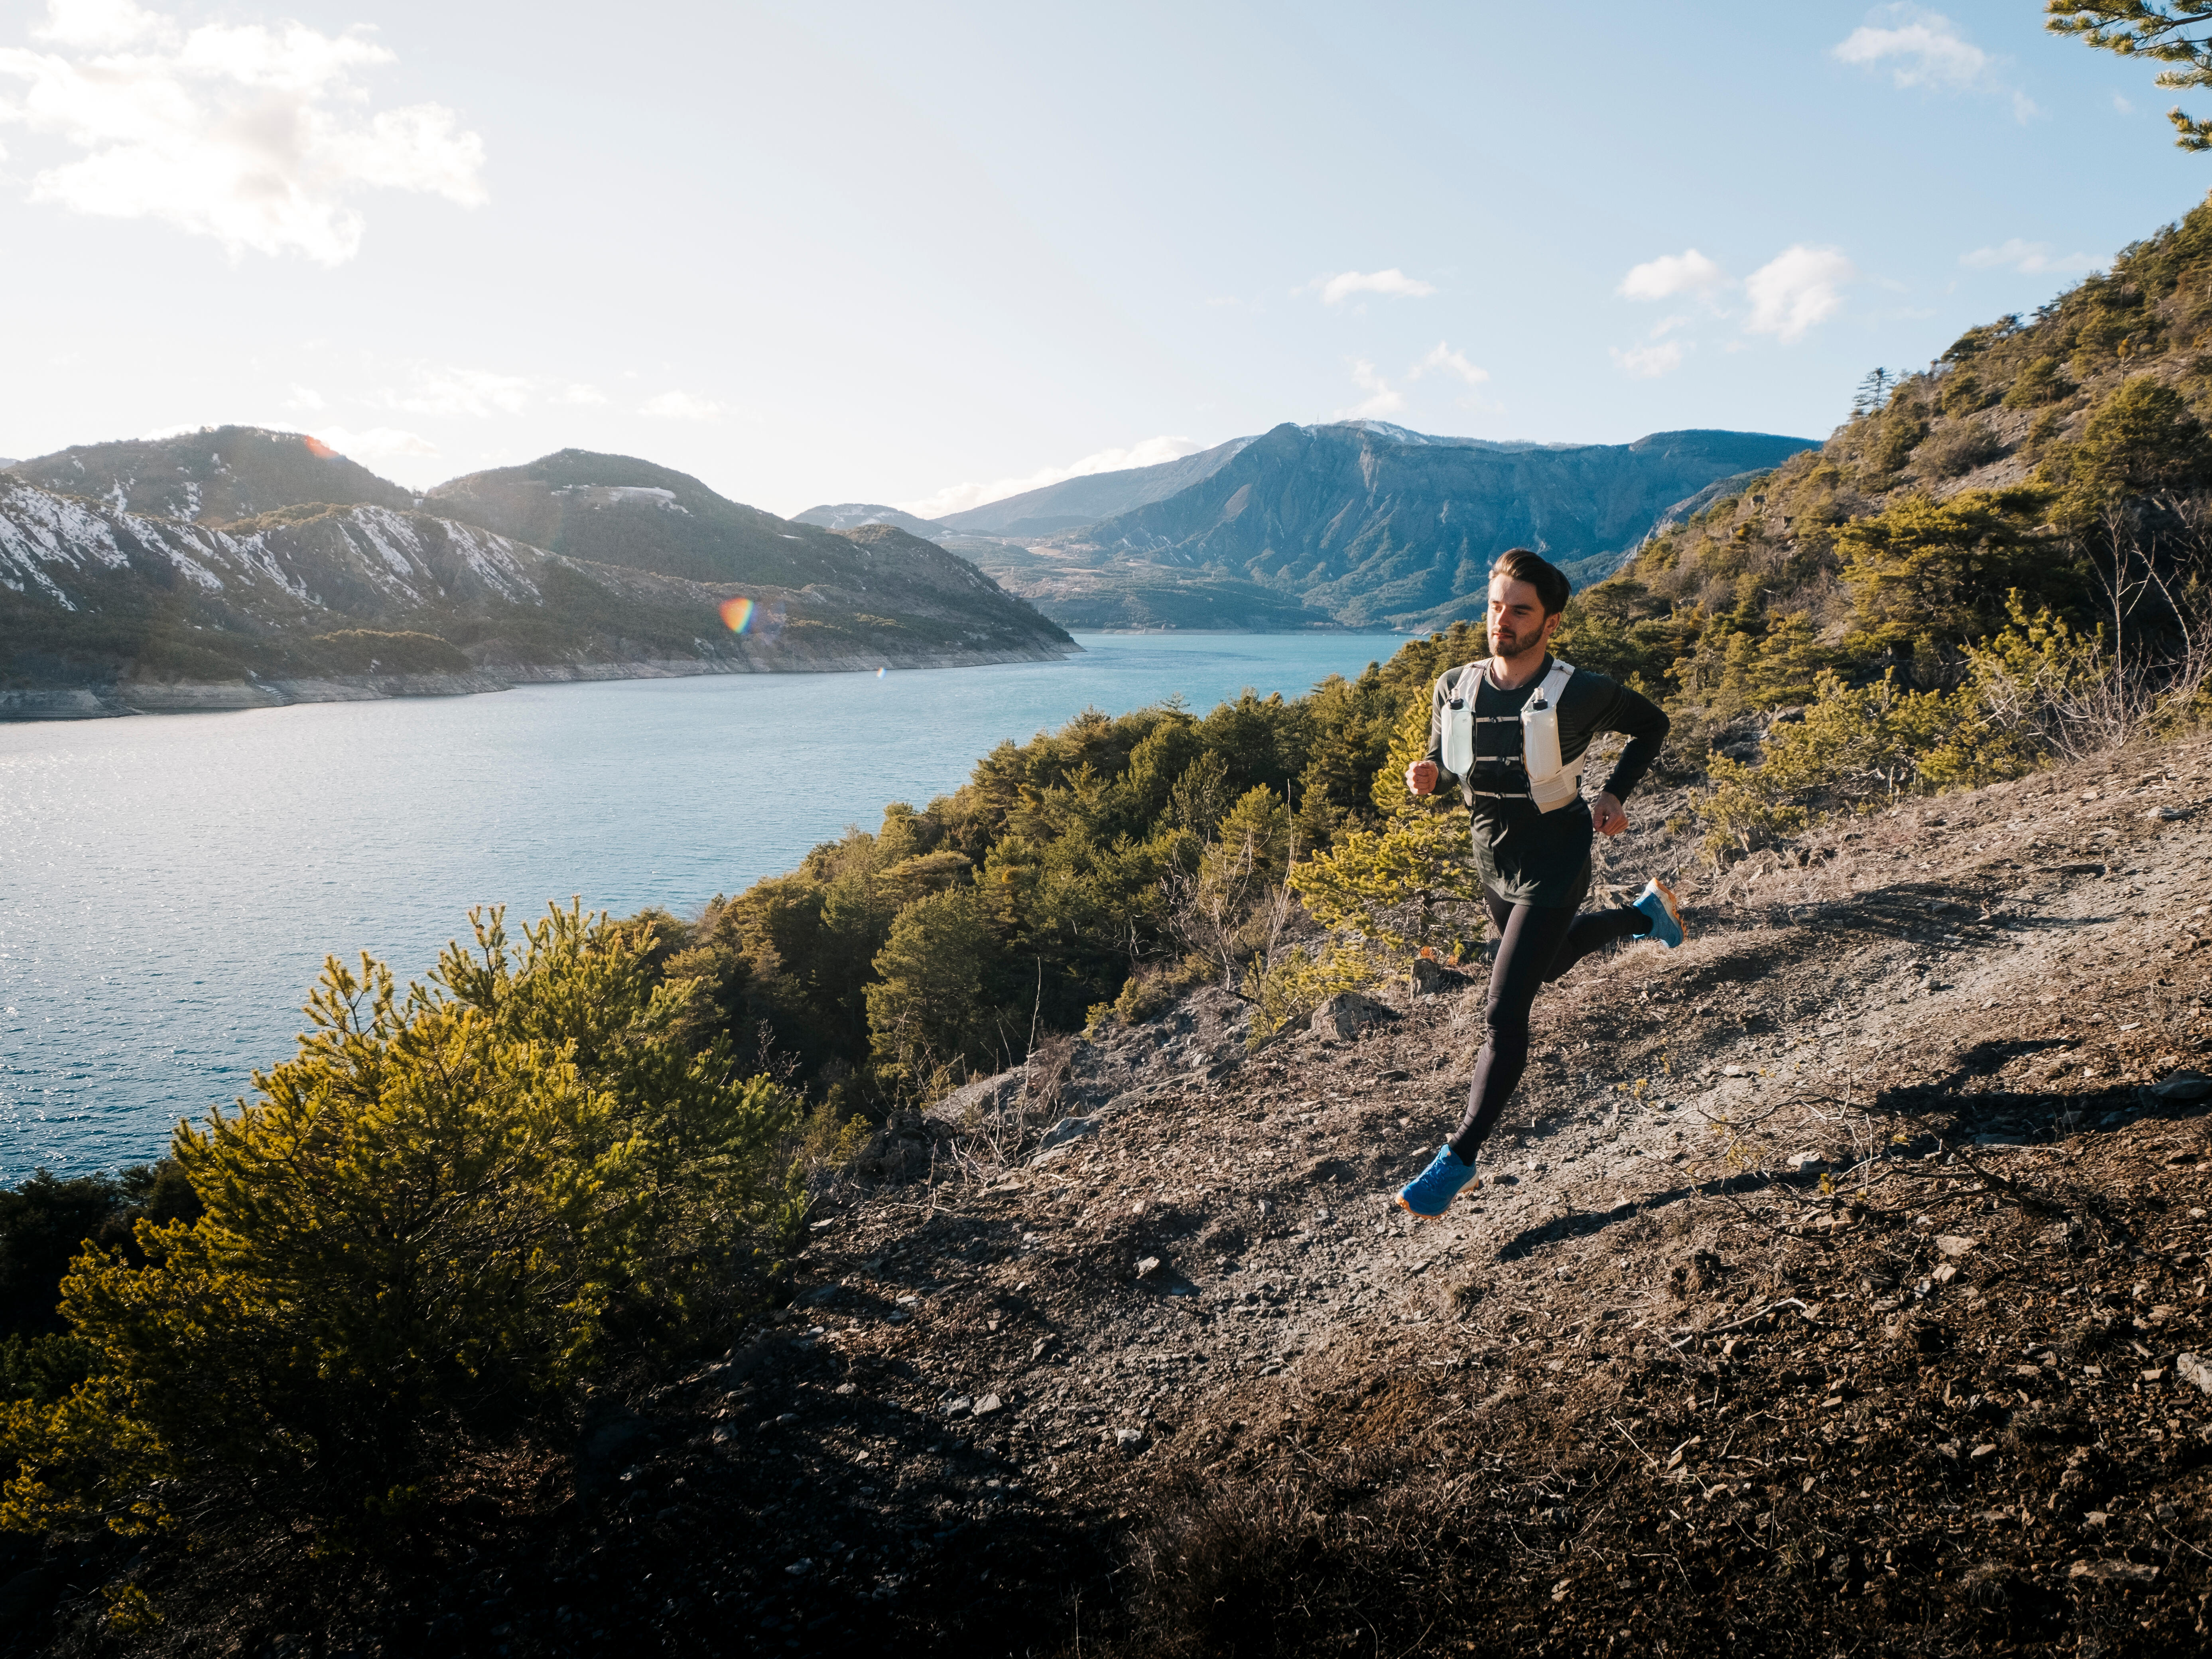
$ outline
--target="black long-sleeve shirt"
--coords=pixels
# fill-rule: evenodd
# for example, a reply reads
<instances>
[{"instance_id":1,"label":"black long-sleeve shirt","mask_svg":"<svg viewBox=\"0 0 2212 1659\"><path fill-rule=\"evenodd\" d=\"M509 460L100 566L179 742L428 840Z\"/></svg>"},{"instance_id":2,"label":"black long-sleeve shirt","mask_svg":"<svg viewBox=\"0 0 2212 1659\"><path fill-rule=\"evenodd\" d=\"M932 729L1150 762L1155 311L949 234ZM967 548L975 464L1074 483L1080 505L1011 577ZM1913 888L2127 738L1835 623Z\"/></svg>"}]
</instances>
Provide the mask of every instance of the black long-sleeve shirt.
<instances>
[{"instance_id":1,"label":"black long-sleeve shirt","mask_svg":"<svg viewBox=\"0 0 2212 1659\"><path fill-rule=\"evenodd\" d=\"M1576 885L1589 859L1594 833L1587 807L1579 799L1548 813L1539 812L1530 795L1522 750L1522 708L1554 662L1548 654L1536 676L1511 690L1499 689L1476 664L1475 757L1468 775L1458 777L1443 766L1444 706L1456 694L1462 669L1450 670L1435 683L1426 757L1455 781L1474 816L1474 843L1477 867L1486 884L1509 902L1556 906L1573 903ZM1665 712L1642 695L1600 673L1577 667L1561 692L1557 714L1561 757L1571 764L1602 732L1620 732L1631 738L1601 791L1625 799L1656 760L1671 724Z\"/></svg>"}]
</instances>

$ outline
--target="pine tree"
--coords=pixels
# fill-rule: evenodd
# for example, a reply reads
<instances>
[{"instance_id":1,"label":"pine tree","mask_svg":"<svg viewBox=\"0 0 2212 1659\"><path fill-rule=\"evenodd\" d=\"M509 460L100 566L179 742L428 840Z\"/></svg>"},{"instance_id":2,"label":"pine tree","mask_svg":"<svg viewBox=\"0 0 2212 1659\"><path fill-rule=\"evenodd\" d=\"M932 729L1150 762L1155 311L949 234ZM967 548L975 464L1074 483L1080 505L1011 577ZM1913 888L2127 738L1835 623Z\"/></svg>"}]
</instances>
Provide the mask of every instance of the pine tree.
<instances>
[{"instance_id":1,"label":"pine tree","mask_svg":"<svg viewBox=\"0 0 2212 1659\"><path fill-rule=\"evenodd\" d=\"M2181 89L2212 87L2212 0L2046 0L2047 30L2081 38L2087 45L2123 56L2144 57L2174 66L2157 74L2155 83L2164 88ZM2193 153L2212 149L2212 120L2196 120L2177 107L2167 113L2177 131L2177 146ZM2185 32L2196 26L2204 31L2193 37Z\"/></svg>"},{"instance_id":2,"label":"pine tree","mask_svg":"<svg viewBox=\"0 0 2212 1659\"><path fill-rule=\"evenodd\" d=\"M1856 390L1851 406L1852 415L1856 416L1879 411L1886 404L1895 383L1895 378L1884 368L1877 367L1863 379Z\"/></svg>"}]
</instances>

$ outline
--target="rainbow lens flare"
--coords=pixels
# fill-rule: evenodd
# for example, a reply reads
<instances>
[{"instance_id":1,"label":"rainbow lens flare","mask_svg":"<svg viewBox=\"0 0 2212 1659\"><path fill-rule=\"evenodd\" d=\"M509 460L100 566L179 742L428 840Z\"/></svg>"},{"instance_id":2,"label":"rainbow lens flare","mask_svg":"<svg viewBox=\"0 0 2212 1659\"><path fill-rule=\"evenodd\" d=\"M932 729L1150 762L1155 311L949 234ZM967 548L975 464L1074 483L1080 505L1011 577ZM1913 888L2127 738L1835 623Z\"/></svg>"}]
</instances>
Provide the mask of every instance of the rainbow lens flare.
<instances>
[{"instance_id":1,"label":"rainbow lens flare","mask_svg":"<svg viewBox=\"0 0 2212 1659\"><path fill-rule=\"evenodd\" d=\"M757 609L756 602L750 598L737 596L722 602L719 608L722 621L732 632L742 635L749 630Z\"/></svg>"}]
</instances>

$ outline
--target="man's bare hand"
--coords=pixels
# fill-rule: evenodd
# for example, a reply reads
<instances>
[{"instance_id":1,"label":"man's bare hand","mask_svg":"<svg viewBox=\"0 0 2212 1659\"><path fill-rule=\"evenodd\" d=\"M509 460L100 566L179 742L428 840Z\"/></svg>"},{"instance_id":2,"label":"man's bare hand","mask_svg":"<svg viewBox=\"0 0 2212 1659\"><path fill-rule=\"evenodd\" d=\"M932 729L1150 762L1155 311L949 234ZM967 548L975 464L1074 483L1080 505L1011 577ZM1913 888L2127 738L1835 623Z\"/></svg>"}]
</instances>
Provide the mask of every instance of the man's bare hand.
<instances>
[{"instance_id":1,"label":"man's bare hand","mask_svg":"<svg viewBox=\"0 0 2212 1659\"><path fill-rule=\"evenodd\" d=\"M1407 769L1406 781L1409 791L1417 795L1427 795L1435 789L1441 770L1434 762L1424 759L1411 763Z\"/></svg>"},{"instance_id":2,"label":"man's bare hand","mask_svg":"<svg viewBox=\"0 0 2212 1659\"><path fill-rule=\"evenodd\" d=\"M1627 828L1628 823L1622 804L1619 799L1609 793L1601 793L1589 803L1593 828L1598 834L1610 836L1620 834Z\"/></svg>"}]
</instances>

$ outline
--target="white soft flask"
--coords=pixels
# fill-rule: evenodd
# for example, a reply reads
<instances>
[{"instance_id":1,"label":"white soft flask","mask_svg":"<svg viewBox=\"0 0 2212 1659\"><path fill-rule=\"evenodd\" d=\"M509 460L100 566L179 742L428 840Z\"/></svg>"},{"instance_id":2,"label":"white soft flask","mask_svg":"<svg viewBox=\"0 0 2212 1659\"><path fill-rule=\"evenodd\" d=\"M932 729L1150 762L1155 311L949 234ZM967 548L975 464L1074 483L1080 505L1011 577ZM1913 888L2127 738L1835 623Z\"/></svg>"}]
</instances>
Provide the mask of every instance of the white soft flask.
<instances>
[{"instance_id":1,"label":"white soft flask","mask_svg":"<svg viewBox=\"0 0 2212 1659\"><path fill-rule=\"evenodd\" d=\"M1471 775L1474 761L1474 713L1480 665L1471 663L1462 667L1443 714L1442 752L1444 769L1462 780Z\"/></svg>"},{"instance_id":2,"label":"white soft flask","mask_svg":"<svg viewBox=\"0 0 2212 1659\"><path fill-rule=\"evenodd\" d=\"M1523 732L1523 761L1532 798L1540 812L1551 812L1578 799L1582 756L1570 763L1562 761L1559 732L1558 708L1560 694L1575 670L1572 665L1555 659L1553 666L1522 707L1520 716Z\"/></svg>"}]
</instances>

